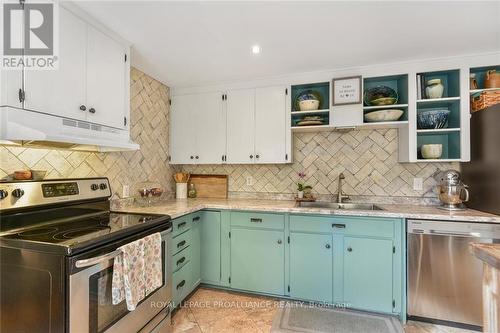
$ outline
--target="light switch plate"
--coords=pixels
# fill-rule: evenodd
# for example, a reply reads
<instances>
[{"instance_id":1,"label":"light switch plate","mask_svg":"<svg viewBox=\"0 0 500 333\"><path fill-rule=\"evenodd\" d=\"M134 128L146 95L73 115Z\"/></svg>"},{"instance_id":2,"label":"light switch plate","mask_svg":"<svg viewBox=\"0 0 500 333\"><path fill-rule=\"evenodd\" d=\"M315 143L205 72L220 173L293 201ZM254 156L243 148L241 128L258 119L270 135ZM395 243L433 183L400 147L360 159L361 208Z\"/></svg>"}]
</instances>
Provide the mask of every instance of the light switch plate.
<instances>
[{"instance_id":1,"label":"light switch plate","mask_svg":"<svg viewBox=\"0 0 500 333\"><path fill-rule=\"evenodd\" d=\"M415 191L419 191L423 190L423 179L421 178L413 178L413 188Z\"/></svg>"},{"instance_id":2,"label":"light switch plate","mask_svg":"<svg viewBox=\"0 0 500 333\"><path fill-rule=\"evenodd\" d=\"M126 198L130 196L130 186L128 185L123 185L122 190L122 198Z\"/></svg>"},{"instance_id":3,"label":"light switch plate","mask_svg":"<svg viewBox=\"0 0 500 333\"><path fill-rule=\"evenodd\" d=\"M246 176L246 185L248 186L252 186L253 184L253 178L252 176L248 176L247 178Z\"/></svg>"}]
</instances>

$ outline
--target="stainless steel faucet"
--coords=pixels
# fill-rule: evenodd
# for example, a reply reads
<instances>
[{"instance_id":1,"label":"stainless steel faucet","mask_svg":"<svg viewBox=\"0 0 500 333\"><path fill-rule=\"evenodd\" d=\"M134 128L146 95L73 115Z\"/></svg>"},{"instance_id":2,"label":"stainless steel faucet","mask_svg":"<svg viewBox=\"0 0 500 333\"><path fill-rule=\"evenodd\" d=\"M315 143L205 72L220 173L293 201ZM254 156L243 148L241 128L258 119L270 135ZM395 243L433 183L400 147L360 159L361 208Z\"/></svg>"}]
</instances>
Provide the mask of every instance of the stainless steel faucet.
<instances>
[{"instance_id":1,"label":"stainless steel faucet","mask_svg":"<svg viewBox=\"0 0 500 333\"><path fill-rule=\"evenodd\" d=\"M351 199L350 198L349 196L345 194L342 190L342 180L346 179L345 178L344 174L340 172L338 182L338 187L337 202L341 204L344 199L347 200Z\"/></svg>"}]
</instances>

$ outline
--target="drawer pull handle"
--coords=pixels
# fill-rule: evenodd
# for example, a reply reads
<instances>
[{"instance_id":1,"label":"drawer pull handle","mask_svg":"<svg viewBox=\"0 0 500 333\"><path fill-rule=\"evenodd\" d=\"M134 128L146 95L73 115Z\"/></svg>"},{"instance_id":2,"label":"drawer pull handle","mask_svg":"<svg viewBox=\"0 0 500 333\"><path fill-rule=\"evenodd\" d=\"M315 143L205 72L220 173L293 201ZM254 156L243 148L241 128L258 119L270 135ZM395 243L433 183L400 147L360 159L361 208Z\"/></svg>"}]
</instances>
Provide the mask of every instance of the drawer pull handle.
<instances>
[{"instance_id":1,"label":"drawer pull handle","mask_svg":"<svg viewBox=\"0 0 500 333\"><path fill-rule=\"evenodd\" d=\"M196 218L195 216L192 220L193 222L201 220L200 219L200 218L198 215Z\"/></svg>"},{"instance_id":2,"label":"drawer pull handle","mask_svg":"<svg viewBox=\"0 0 500 333\"><path fill-rule=\"evenodd\" d=\"M330 247L330 244L327 244L325 245L326 249L330 249L331 245Z\"/></svg>"},{"instance_id":3,"label":"drawer pull handle","mask_svg":"<svg viewBox=\"0 0 500 333\"><path fill-rule=\"evenodd\" d=\"M177 266L181 264L185 261L185 257L182 257L182 258L178 260L176 264Z\"/></svg>"},{"instance_id":4,"label":"drawer pull handle","mask_svg":"<svg viewBox=\"0 0 500 333\"><path fill-rule=\"evenodd\" d=\"M346 227L345 224L332 224L332 227L335 228L344 228Z\"/></svg>"},{"instance_id":5,"label":"drawer pull handle","mask_svg":"<svg viewBox=\"0 0 500 333\"><path fill-rule=\"evenodd\" d=\"M176 287L176 289L178 289L184 286L185 284L185 280L182 280Z\"/></svg>"},{"instance_id":6,"label":"drawer pull handle","mask_svg":"<svg viewBox=\"0 0 500 333\"><path fill-rule=\"evenodd\" d=\"M183 222L178 224L178 229L179 229L185 226L186 224L186 222Z\"/></svg>"},{"instance_id":7,"label":"drawer pull handle","mask_svg":"<svg viewBox=\"0 0 500 333\"><path fill-rule=\"evenodd\" d=\"M348 252L352 252L353 248L352 250L352 247L348 247L347 250Z\"/></svg>"},{"instance_id":8,"label":"drawer pull handle","mask_svg":"<svg viewBox=\"0 0 500 333\"><path fill-rule=\"evenodd\" d=\"M184 240L182 241L177 244L177 248L179 248L185 245L186 243L186 241Z\"/></svg>"},{"instance_id":9,"label":"drawer pull handle","mask_svg":"<svg viewBox=\"0 0 500 333\"><path fill-rule=\"evenodd\" d=\"M260 218L250 218L250 222L255 223L261 223L264 221Z\"/></svg>"}]
</instances>

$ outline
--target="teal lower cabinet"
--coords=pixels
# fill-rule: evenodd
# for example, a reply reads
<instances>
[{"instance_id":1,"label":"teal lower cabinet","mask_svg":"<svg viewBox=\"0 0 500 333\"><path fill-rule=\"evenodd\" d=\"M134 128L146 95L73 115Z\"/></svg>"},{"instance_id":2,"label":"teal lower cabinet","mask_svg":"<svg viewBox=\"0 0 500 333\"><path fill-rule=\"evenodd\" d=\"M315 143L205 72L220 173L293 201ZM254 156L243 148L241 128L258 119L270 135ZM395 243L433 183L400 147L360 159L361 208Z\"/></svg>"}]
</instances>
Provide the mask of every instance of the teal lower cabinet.
<instances>
[{"instance_id":1,"label":"teal lower cabinet","mask_svg":"<svg viewBox=\"0 0 500 333\"><path fill-rule=\"evenodd\" d=\"M290 287L289 291L292 298L316 301L331 303L333 295L333 257L332 234L316 234L300 233L290 232Z\"/></svg>"},{"instance_id":2,"label":"teal lower cabinet","mask_svg":"<svg viewBox=\"0 0 500 333\"><path fill-rule=\"evenodd\" d=\"M201 238L199 243L201 251L200 270L201 268L201 282L214 285L220 285L221 279L221 213L217 211L204 211L201 216L203 221L199 224Z\"/></svg>"},{"instance_id":3,"label":"teal lower cabinet","mask_svg":"<svg viewBox=\"0 0 500 333\"><path fill-rule=\"evenodd\" d=\"M230 243L231 241L230 252L230 284L231 288L278 295L284 295L284 275L285 271L284 266L285 249L284 240L284 231L260 229L231 228Z\"/></svg>"},{"instance_id":4,"label":"teal lower cabinet","mask_svg":"<svg viewBox=\"0 0 500 333\"><path fill-rule=\"evenodd\" d=\"M344 302L354 308L391 313L393 309L393 241L385 239L376 239L357 237L346 237L344 239L344 268L343 272L344 290Z\"/></svg>"},{"instance_id":5,"label":"teal lower cabinet","mask_svg":"<svg viewBox=\"0 0 500 333\"><path fill-rule=\"evenodd\" d=\"M191 252L191 276L191 290L193 290L200 284L201 280L201 236L202 224L205 222L202 220L203 212L198 212L190 215L189 217L191 221Z\"/></svg>"},{"instance_id":6,"label":"teal lower cabinet","mask_svg":"<svg viewBox=\"0 0 500 333\"><path fill-rule=\"evenodd\" d=\"M337 304L341 303L351 308L397 315L405 322L405 294L406 286L405 235L404 220L395 218L355 217L320 215L264 213L245 211L218 211L206 210L175 219L172 243L173 296L174 304L178 304L201 283L239 290L287 297L294 299Z\"/></svg>"}]
</instances>

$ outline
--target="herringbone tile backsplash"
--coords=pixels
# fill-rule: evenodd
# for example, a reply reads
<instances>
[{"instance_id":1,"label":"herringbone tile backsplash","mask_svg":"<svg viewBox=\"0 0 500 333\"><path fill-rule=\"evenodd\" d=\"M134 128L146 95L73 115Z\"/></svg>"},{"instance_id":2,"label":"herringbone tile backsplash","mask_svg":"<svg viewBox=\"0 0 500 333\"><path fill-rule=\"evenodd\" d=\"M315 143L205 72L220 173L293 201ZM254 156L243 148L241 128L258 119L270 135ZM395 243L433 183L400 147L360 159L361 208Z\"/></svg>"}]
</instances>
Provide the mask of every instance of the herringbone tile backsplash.
<instances>
[{"instance_id":1,"label":"herringbone tile backsplash","mask_svg":"<svg viewBox=\"0 0 500 333\"><path fill-rule=\"evenodd\" d=\"M131 192L136 183L144 181L152 181L160 184L168 191L173 191L172 175L174 170L168 165L168 128L169 124L168 111L169 88L136 69L131 69L131 135L133 140L141 145L141 150L137 151L104 153L76 152L61 150L21 148L0 146L0 178L16 170L31 169L48 171L47 178L62 178L106 176L110 179L112 188L115 193L121 194L122 185L131 185Z\"/></svg>"},{"instance_id":2,"label":"herringbone tile backsplash","mask_svg":"<svg viewBox=\"0 0 500 333\"><path fill-rule=\"evenodd\" d=\"M458 169L458 163L397 163L398 136L397 128L384 130L356 130L346 133L336 132L298 133L293 136L293 165L265 165L183 166L184 171L195 173L229 174L229 192L242 197L244 193L291 194L296 193L296 184L299 172L304 171L306 175L305 184L313 186L313 192L326 200L337 191L339 174L344 172L345 178L343 189L347 194L357 196L426 197L431 198L436 197L435 188L436 182L433 176L439 171L451 168ZM423 178L423 191L413 191L413 177ZM254 185L247 185L247 177L252 177Z\"/></svg>"},{"instance_id":3,"label":"herringbone tile backsplash","mask_svg":"<svg viewBox=\"0 0 500 333\"><path fill-rule=\"evenodd\" d=\"M344 172L345 178L344 191L349 195L363 197L415 197L436 198L434 175L440 170L451 168L458 169L458 163L410 163L402 164L397 162L397 130L357 130L345 133L335 132L301 133L293 135L293 164L285 165L213 165L172 167L168 164L169 88L136 69L131 70L131 135L134 141L141 145L141 150L130 152L98 153L78 152L60 150L21 148L0 146L0 178L16 170L29 169L48 170L48 178L108 176L114 192L121 194L122 185L129 185L132 191L138 182L151 181L159 183L170 193L174 188L172 179L173 169L197 173L229 174L229 194L238 197L276 197L291 198L296 191L297 174L302 170L306 173L305 183L313 187L313 192L321 198L328 199L337 191L337 181L339 173ZM423 178L423 191L413 191L413 177ZM247 185L247 177L252 177L253 185Z\"/></svg>"}]
</instances>

